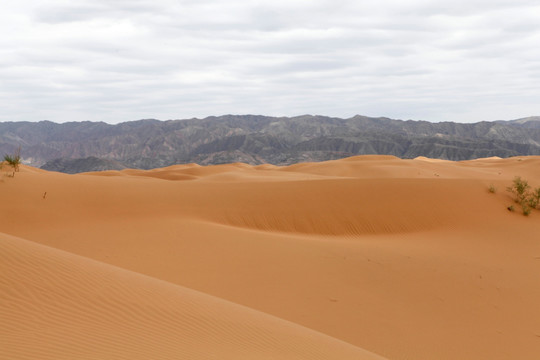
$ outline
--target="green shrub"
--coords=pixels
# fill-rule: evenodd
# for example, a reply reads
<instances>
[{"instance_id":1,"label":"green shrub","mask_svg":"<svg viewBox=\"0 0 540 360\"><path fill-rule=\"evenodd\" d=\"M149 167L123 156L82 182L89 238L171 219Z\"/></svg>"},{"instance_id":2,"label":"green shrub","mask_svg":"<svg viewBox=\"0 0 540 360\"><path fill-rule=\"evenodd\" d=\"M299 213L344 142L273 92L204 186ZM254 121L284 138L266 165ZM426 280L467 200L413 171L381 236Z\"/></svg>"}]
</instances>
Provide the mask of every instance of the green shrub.
<instances>
[{"instance_id":1,"label":"green shrub","mask_svg":"<svg viewBox=\"0 0 540 360\"><path fill-rule=\"evenodd\" d=\"M529 206L534 209L538 208L540 204L540 187L536 188L531 192L531 193L528 200L529 200Z\"/></svg>"},{"instance_id":2,"label":"green shrub","mask_svg":"<svg viewBox=\"0 0 540 360\"><path fill-rule=\"evenodd\" d=\"M521 179L521 177L520 176L516 176L513 181L513 185L507 188L508 191L514 194L515 198L515 202L520 204L524 202L527 197L530 186L527 181L528 180Z\"/></svg>"},{"instance_id":3,"label":"green shrub","mask_svg":"<svg viewBox=\"0 0 540 360\"><path fill-rule=\"evenodd\" d=\"M518 176L514 178L512 186L511 186L506 189L514 195L514 201L520 205L522 209L523 214L526 216L530 215L532 210L538 208L540 201L540 188L536 188L532 191L530 190L531 188L527 181ZM513 205L512 208L507 208L513 212Z\"/></svg>"},{"instance_id":4,"label":"green shrub","mask_svg":"<svg viewBox=\"0 0 540 360\"><path fill-rule=\"evenodd\" d=\"M529 216L532 210L532 209L529 205L529 199L527 199L521 203L520 204L522 211L523 215L525 216Z\"/></svg>"},{"instance_id":5,"label":"green shrub","mask_svg":"<svg viewBox=\"0 0 540 360\"><path fill-rule=\"evenodd\" d=\"M8 163L8 165L12 166L13 170L13 176L16 174L14 173L19 171L19 166L21 163L21 158L20 154L21 148L19 147L16 152L12 155L5 154L7 155L4 156L4 161Z\"/></svg>"},{"instance_id":6,"label":"green shrub","mask_svg":"<svg viewBox=\"0 0 540 360\"><path fill-rule=\"evenodd\" d=\"M496 193L497 190L493 184L490 184L489 188L488 189L489 192L492 193Z\"/></svg>"}]
</instances>

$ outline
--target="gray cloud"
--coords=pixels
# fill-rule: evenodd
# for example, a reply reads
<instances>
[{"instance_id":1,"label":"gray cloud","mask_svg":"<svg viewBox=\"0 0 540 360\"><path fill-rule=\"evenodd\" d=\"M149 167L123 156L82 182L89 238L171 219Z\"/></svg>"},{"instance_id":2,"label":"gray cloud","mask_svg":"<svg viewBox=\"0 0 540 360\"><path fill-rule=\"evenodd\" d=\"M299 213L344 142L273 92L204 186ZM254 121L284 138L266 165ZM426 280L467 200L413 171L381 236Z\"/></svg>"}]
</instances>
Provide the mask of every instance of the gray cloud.
<instances>
[{"instance_id":1,"label":"gray cloud","mask_svg":"<svg viewBox=\"0 0 540 360\"><path fill-rule=\"evenodd\" d=\"M250 113L274 115L295 115L309 113L346 117L356 114L432 120L476 121L519 117L540 114L538 98L540 94L540 8L535 1L477 0L436 1L414 0L405 2L396 0L370 1L337 0L257 1L100 0L71 2L63 0L8 2L0 16L0 92L1 120L40 120L67 121L88 120L117 122L150 117L163 119L199 117L229 113Z\"/></svg>"}]
</instances>

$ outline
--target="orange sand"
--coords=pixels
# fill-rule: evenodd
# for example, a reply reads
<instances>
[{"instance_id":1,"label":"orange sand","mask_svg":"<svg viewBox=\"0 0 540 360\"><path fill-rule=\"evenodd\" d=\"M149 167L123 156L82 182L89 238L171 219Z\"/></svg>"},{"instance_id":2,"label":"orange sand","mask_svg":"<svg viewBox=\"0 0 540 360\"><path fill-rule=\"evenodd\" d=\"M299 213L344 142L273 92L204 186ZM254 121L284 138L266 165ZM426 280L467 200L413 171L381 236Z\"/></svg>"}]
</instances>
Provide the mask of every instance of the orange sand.
<instances>
[{"instance_id":1,"label":"orange sand","mask_svg":"<svg viewBox=\"0 0 540 360\"><path fill-rule=\"evenodd\" d=\"M540 187L540 157L494 158L462 162L434 161L425 158L402 160L389 156L359 156L341 160L284 167L233 164L203 167L191 163L148 171L130 170L68 175L23 166L13 179L4 165L0 177L0 359L490 359L540 359L540 210L527 217L505 208L513 203L505 189L517 174ZM492 183L498 190L494 195L487 191Z\"/></svg>"}]
</instances>

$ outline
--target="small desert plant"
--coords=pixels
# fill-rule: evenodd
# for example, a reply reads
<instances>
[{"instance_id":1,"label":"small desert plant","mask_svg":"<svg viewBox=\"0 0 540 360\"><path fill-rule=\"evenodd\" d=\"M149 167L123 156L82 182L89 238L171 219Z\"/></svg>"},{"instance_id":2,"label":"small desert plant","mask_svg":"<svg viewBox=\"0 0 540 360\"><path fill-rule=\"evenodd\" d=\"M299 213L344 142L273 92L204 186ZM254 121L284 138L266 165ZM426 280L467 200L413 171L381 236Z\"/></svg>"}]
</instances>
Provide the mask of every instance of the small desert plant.
<instances>
[{"instance_id":1,"label":"small desert plant","mask_svg":"<svg viewBox=\"0 0 540 360\"><path fill-rule=\"evenodd\" d=\"M509 207L507 208L510 212L514 212L515 210L514 206L513 205L509 205L511 206L507 206Z\"/></svg>"},{"instance_id":2,"label":"small desert plant","mask_svg":"<svg viewBox=\"0 0 540 360\"><path fill-rule=\"evenodd\" d=\"M21 148L19 147L16 152L12 155L8 155L7 153L4 157L4 161L13 168L13 176L16 174L14 173L19 171L19 166L21 163L21 158L20 154Z\"/></svg>"},{"instance_id":3,"label":"small desert plant","mask_svg":"<svg viewBox=\"0 0 540 360\"><path fill-rule=\"evenodd\" d=\"M531 188L527 181L518 176L514 178L512 186L508 187L507 190L514 194L514 201L520 205L522 209L523 214L526 216L530 215L531 211L537 208L540 202L540 188L537 188L532 191L530 190ZM510 206L508 209L510 210Z\"/></svg>"},{"instance_id":4,"label":"small desert plant","mask_svg":"<svg viewBox=\"0 0 540 360\"><path fill-rule=\"evenodd\" d=\"M489 188L488 189L489 192L492 193L496 193L497 190L493 184L490 184Z\"/></svg>"},{"instance_id":5,"label":"small desert plant","mask_svg":"<svg viewBox=\"0 0 540 360\"><path fill-rule=\"evenodd\" d=\"M520 176L516 176L513 181L513 185L507 188L508 191L514 194L515 198L515 202L520 204L524 202L528 195L529 189L530 189L530 185L528 184L527 180L521 179L521 177Z\"/></svg>"},{"instance_id":6,"label":"small desert plant","mask_svg":"<svg viewBox=\"0 0 540 360\"><path fill-rule=\"evenodd\" d=\"M528 203L531 208L536 209L540 204L540 187L536 188L530 193L528 200Z\"/></svg>"}]
</instances>

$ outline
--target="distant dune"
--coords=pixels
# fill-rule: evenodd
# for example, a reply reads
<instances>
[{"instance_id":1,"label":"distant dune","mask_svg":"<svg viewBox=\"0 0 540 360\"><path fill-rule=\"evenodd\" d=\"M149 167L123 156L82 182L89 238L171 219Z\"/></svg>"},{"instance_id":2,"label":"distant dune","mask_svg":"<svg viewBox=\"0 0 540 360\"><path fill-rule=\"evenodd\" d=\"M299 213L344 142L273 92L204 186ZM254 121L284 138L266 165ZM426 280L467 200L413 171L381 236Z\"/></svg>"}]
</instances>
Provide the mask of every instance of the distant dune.
<instances>
[{"instance_id":1,"label":"distant dune","mask_svg":"<svg viewBox=\"0 0 540 360\"><path fill-rule=\"evenodd\" d=\"M345 159L287 166L232 164L211 166L177 165L147 171L130 169L69 175L23 166L13 178L6 164L0 173L0 359L474 359L539 359L540 349L540 209L527 216L506 210L514 202L506 189L516 175L528 180L533 187L540 187L540 157L489 158L458 162L420 158L405 160L390 156L358 156Z\"/></svg>"}]
</instances>

